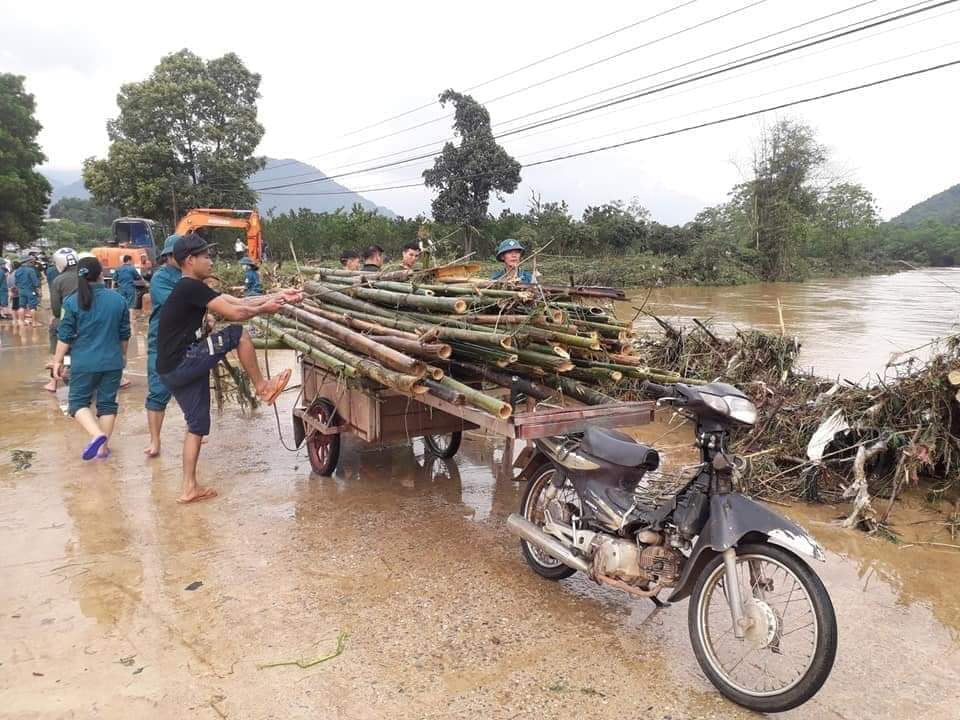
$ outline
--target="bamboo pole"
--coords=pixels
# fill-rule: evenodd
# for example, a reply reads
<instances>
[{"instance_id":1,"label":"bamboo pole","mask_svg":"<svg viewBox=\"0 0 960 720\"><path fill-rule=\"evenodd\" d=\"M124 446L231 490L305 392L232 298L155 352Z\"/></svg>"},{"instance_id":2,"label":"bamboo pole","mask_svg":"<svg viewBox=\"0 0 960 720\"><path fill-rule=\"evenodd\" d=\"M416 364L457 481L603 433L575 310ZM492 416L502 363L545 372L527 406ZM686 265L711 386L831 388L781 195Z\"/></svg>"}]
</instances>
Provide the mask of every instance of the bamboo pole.
<instances>
[{"instance_id":1,"label":"bamboo pole","mask_svg":"<svg viewBox=\"0 0 960 720\"><path fill-rule=\"evenodd\" d=\"M356 332L338 323L320 317L304 309L286 305L281 309L280 314L296 320L339 340L352 349L370 356L392 369L402 373L422 377L425 371L423 363L387 346L371 340L366 336Z\"/></svg>"},{"instance_id":2,"label":"bamboo pole","mask_svg":"<svg viewBox=\"0 0 960 720\"><path fill-rule=\"evenodd\" d=\"M357 377L358 371L353 367L332 356L325 353L275 326L268 324L268 321L262 318L254 318L250 321L256 326L273 337L280 339L286 346L311 358L314 362L330 372L352 378Z\"/></svg>"},{"instance_id":3,"label":"bamboo pole","mask_svg":"<svg viewBox=\"0 0 960 720\"><path fill-rule=\"evenodd\" d=\"M576 367L564 374L577 380L593 383L606 383L610 382L615 383L623 379L623 375L620 371L604 368L592 368Z\"/></svg>"},{"instance_id":4,"label":"bamboo pole","mask_svg":"<svg viewBox=\"0 0 960 720\"><path fill-rule=\"evenodd\" d=\"M556 375L547 375L542 380L543 383L549 386L562 391L566 395L590 405L597 405L613 403L617 402L614 398L591 388L579 382Z\"/></svg>"},{"instance_id":5,"label":"bamboo pole","mask_svg":"<svg viewBox=\"0 0 960 720\"><path fill-rule=\"evenodd\" d=\"M369 358L355 354L337 346L314 333L303 330L291 330L288 334L338 359L342 362L351 365L362 374L384 385L406 393L419 394L426 392L426 388L419 383L423 375L414 375L397 372L383 366ZM425 374L426 367L422 366Z\"/></svg>"},{"instance_id":6,"label":"bamboo pole","mask_svg":"<svg viewBox=\"0 0 960 720\"><path fill-rule=\"evenodd\" d=\"M366 321L355 317L351 314L342 312L338 313L324 309L307 302L308 309L326 319L343 324L352 329L373 336L390 336L420 342L417 333L394 329L373 321Z\"/></svg>"},{"instance_id":7,"label":"bamboo pole","mask_svg":"<svg viewBox=\"0 0 960 720\"><path fill-rule=\"evenodd\" d=\"M452 298L407 294L357 286L344 289L344 293L381 305L396 309L409 308L423 310L437 310L449 313L464 314L467 310L468 304L463 298Z\"/></svg>"},{"instance_id":8,"label":"bamboo pole","mask_svg":"<svg viewBox=\"0 0 960 720\"><path fill-rule=\"evenodd\" d=\"M512 409L510 405L465 384L447 376L442 379L441 384L448 388L464 395L466 403L490 413L502 420L508 419L512 414Z\"/></svg>"},{"instance_id":9,"label":"bamboo pole","mask_svg":"<svg viewBox=\"0 0 960 720\"><path fill-rule=\"evenodd\" d=\"M461 406L465 404L466 400L464 395L456 390L445 386L441 383L427 378L423 383L429 390L431 394L455 405Z\"/></svg>"},{"instance_id":10,"label":"bamboo pole","mask_svg":"<svg viewBox=\"0 0 960 720\"><path fill-rule=\"evenodd\" d=\"M449 359L452 353L452 347L445 343L423 343L416 339L408 339L391 335L381 336L369 335L370 339L393 348L399 351L411 354L425 359L440 360Z\"/></svg>"},{"instance_id":11,"label":"bamboo pole","mask_svg":"<svg viewBox=\"0 0 960 720\"><path fill-rule=\"evenodd\" d=\"M503 387L512 389L515 382L517 390L538 400L548 400L556 396L556 391L533 382L520 376L497 372L485 366L473 363L454 360L449 365L460 372L478 376L480 379L488 381Z\"/></svg>"}]
</instances>

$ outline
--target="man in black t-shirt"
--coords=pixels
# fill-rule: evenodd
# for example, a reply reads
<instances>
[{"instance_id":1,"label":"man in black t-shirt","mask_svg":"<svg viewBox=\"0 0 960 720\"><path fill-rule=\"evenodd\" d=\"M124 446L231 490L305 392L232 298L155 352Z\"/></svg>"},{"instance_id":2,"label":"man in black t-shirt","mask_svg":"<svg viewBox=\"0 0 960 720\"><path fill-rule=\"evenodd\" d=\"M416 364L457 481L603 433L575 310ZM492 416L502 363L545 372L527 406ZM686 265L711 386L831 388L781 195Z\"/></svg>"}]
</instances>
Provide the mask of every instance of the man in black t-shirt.
<instances>
[{"instance_id":1,"label":"man in black t-shirt","mask_svg":"<svg viewBox=\"0 0 960 720\"><path fill-rule=\"evenodd\" d=\"M288 383L291 372L286 370L270 380L264 378L258 366L255 350L248 334L240 324L230 325L220 331L204 336L204 320L208 310L228 320L243 321L259 315L274 314L286 303L300 303L303 293L292 290L240 299L218 293L207 286L203 281L212 276L213 267L208 244L197 234L191 233L177 239L172 252L182 271L182 276L169 295L159 314L157 341L157 370L161 381L171 392L183 411L188 427L183 450L183 487L178 502L187 503L216 496L216 490L198 486L196 472L202 438L210 431L210 399L209 372L231 349L236 351L262 402L272 404Z\"/></svg>"}]
</instances>

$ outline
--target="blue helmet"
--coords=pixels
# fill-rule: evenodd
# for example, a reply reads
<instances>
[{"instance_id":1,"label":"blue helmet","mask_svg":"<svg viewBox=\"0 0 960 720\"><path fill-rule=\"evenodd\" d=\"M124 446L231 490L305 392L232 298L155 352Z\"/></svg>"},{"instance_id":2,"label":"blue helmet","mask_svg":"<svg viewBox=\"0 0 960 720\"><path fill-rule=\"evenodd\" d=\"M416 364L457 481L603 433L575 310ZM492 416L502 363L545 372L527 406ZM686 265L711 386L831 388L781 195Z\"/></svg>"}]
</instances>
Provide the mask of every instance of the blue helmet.
<instances>
[{"instance_id":1,"label":"blue helmet","mask_svg":"<svg viewBox=\"0 0 960 720\"><path fill-rule=\"evenodd\" d=\"M255 266L256 264L250 257L245 256L239 260L239 264L242 265Z\"/></svg>"},{"instance_id":2,"label":"blue helmet","mask_svg":"<svg viewBox=\"0 0 960 720\"><path fill-rule=\"evenodd\" d=\"M177 234L172 234L166 238L164 245L159 255L158 260L173 254L175 243L179 240L181 236Z\"/></svg>"},{"instance_id":3,"label":"blue helmet","mask_svg":"<svg viewBox=\"0 0 960 720\"><path fill-rule=\"evenodd\" d=\"M496 255L497 260L500 260L503 254L509 251L518 250L525 254L525 248L520 242L512 238L507 238L502 241L497 248Z\"/></svg>"}]
</instances>

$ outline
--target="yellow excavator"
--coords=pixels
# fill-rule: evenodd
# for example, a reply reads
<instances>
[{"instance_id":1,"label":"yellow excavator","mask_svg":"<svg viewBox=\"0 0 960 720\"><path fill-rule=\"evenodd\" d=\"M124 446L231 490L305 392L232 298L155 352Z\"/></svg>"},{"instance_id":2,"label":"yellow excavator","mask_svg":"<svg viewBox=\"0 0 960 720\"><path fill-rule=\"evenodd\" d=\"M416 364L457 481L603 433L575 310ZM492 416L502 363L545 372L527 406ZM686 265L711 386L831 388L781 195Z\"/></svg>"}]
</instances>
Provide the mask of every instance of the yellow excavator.
<instances>
[{"instance_id":1,"label":"yellow excavator","mask_svg":"<svg viewBox=\"0 0 960 720\"><path fill-rule=\"evenodd\" d=\"M181 235L204 228L232 228L244 231L246 237L247 255L258 264L262 261L263 244L260 220L258 210L212 209L201 208L191 210L178 222L175 230L176 234Z\"/></svg>"}]
</instances>

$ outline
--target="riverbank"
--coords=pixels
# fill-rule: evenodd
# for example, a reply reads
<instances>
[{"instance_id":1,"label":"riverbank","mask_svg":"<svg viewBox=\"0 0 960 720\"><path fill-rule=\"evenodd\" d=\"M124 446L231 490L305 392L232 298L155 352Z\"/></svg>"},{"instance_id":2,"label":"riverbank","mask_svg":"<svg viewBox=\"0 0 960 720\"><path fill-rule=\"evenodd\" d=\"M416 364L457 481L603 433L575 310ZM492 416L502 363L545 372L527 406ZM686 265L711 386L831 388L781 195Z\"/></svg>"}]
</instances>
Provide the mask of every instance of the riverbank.
<instances>
[{"instance_id":1,"label":"riverbank","mask_svg":"<svg viewBox=\"0 0 960 720\"><path fill-rule=\"evenodd\" d=\"M684 256L645 254L631 254L620 256L582 257L564 257L552 255L540 255L524 264L524 269L532 269L535 264L543 283L595 285L623 288L691 286L701 287L718 286L733 286L762 282L755 263L741 258ZM857 260L837 262L808 258L794 276L785 280L799 282L813 279L869 276L903 271L906 266L890 261ZM242 271L236 263L217 263L217 273L227 285L242 285ZM502 264L483 258L478 275L488 277L502 269ZM310 264L328 267L339 267L339 261L333 257L311 260ZM284 273L293 273L294 265L288 261L283 264ZM273 264L268 262L265 269L273 268Z\"/></svg>"}]
</instances>

